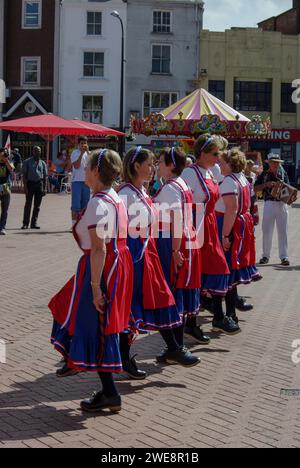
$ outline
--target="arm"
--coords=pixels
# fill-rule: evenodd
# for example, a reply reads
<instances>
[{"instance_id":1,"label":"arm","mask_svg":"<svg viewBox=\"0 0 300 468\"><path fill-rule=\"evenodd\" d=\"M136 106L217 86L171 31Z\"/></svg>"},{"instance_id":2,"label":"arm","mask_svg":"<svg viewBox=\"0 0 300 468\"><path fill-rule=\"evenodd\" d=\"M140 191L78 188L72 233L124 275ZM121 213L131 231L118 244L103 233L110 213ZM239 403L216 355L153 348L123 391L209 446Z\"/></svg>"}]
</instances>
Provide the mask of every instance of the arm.
<instances>
[{"instance_id":1,"label":"arm","mask_svg":"<svg viewBox=\"0 0 300 468\"><path fill-rule=\"evenodd\" d=\"M11 163L10 162L7 158L3 158L2 161L3 162L5 163L7 169L11 174L14 170L14 165Z\"/></svg>"},{"instance_id":2,"label":"arm","mask_svg":"<svg viewBox=\"0 0 300 468\"><path fill-rule=\"evenodd\" d=\"M223 197L226 210L224 216L224 220L222 236L222 242L224 250L227 251L230 249L231 243L230 236L237 216L238 210L238 197L234 195L230 195Z\"/></svg>"},{"instance_id":3,"label":"arm","mask_svg":"<svg viewBox=\"0 0 300 468\"><path fill-rule=\"evenodd\" d=\"M91 283L93 294L93 301L96 308L98 312L103 313L104 311L105 298L104 297L100 285L103 272L105 264L106 256L106 249L105 240L98 237L96 229L92 229L89 231L91 242Z\"/></svg>"},{"instance_id":4,"label":"arm","mask_svg":"<svg viewBox=\"0 0 300 468\"><path fill-rule=\"evenodd\" d=\"M80 169L82 161L82 159L85 153L85 149L83 152L81 152L77 160L73 161L75 162L72 161L72 165L74 168L75 169Z\"/></svg>"},{"instance_id":5,"label":"arm","mask_svg":"<svg viewBox=\"0 0 300 468\"><path fill-rule=\"evenodd\" d=\"M175 267L175 269L176 273L178 269L182 266L184 262L184 258L180 250L181 248L182 238L176 237L175 237L174 233L176 233L176 225L178 224L179 218L179 212L177 209L176 211L172 210L171 215L171 224L172 242L172 249L173 259ZM183 228L183 218L181 213L180 227L181 225Z\"/></svg>"}]
</instances>

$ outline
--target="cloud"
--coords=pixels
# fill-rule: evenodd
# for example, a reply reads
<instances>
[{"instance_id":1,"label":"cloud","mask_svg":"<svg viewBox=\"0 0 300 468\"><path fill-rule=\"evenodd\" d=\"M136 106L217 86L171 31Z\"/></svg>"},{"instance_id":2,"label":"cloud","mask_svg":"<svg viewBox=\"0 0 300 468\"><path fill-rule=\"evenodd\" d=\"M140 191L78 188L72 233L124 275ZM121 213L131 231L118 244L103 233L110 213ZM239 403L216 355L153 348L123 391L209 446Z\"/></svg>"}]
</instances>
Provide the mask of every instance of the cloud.
<instances>
[{"instance_id":1,"label":"cloud","mask_svg":"<svg viewBox=\"0 0 300 468\"><path fill-rule=\"evenodd\" d=\"M256 27L258 22L273 16L275 16L291 8L292 8L292 0L252 0L250 3L245 0L205 0L204 25L204 29L208 29L214 31L221 31L235 27Z\"/></svg>"}]
</instances>

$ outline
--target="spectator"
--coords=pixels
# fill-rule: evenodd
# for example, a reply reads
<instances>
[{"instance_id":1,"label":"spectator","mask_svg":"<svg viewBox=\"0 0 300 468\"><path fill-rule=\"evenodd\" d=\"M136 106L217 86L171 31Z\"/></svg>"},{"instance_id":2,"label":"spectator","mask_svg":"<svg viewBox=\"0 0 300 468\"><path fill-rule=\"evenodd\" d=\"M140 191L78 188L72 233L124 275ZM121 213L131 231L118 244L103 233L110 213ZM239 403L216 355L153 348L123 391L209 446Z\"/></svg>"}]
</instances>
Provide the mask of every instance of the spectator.
<instances>
[{"instance_id":1,"label":"spectator","mask_svg":"<svg viewBox=\"0 0 300 468\"><path fill-rule=\"evenodd\" d=\"M21 173L22 167L22 160L19 149L17 148L15 148L12 153L12 160L15 170L16 173Z\"/></svg>"},{"instance_id":2,"label":"spectator","mask_svg":"<svg viewBox=\"0 0 300 468\"><path fill-rule=\"evenodd\" d=\"M6 231L5 231L7 220L11 196L11 191L10 176L14 169L13 164L9 160L9 154L6 149L2 148L0 151L0 196L1 206L0 229L0 235L2 236L6 235Z\"/></svg>"},{"instance_id":3,"label":"spectator","mask_svg":"<svg viewBox=\"0 0 300 468\"><path fill-rule=\"evenodd\" d=\"M48 172L46 163L41 158L41 148L36 145L33 149L33 156L25 161L22 169L24 182L24 186L26 198L26 202L24 210L24 214L22 230L28 229L30 223L30 219L33 199L34 199L34 206L31 221L31 229L40 229L37 223L43 196L46 196L46 183Z\"/></svg>"},{"instance_id":4,"label":"spectator","mask_svg":"<svg viewBox=\"0 0 300 468\"><path fill-rule=\"evenodd\" d=\"M85 170L88 164L88 150L89 152L88 143L88 139L85 137L79 137L78 142L78 149L74 150L71 156L71 160L73 167L72 195L72 221L74 225L79 218L80 213L86 208L89 202L90 198L90 191L89 187L85 183Z\"/></svg>"},{"instance_id":5,"label":"spectator","mask_svg":"<svg viewBox=\"0 0 300 468\"><path fill-rule=\"evenodd\" d=\"M289 185L289 179L287 174L282 165L283 161L279 155L270 153L268 156L267 165L268 169L263 171L263 172L257 179L255 183L255 192L263 192L263 197L265 202L262 226L263 234L263 255L260 261L260 264L265 265L269 263L272 248L272 244L275 222L277 226L279 249L279 254L282 266L289 266L290 262L288 256L288 205L285 203L276 199L272 196L272 190L277 181L282 181Z\"/></svg>"},{"instance_id":6,"label":"spectator","mask_svg":"<svg viewBox=\"0 0 300 468\"><path fill-rule=\"evenodd\" d=\"M47 164L48 174L48 180L50 184L50 185L54 187L56 192L59 192L60 190L60 186L58 178L56 172L56 166L53 162L53 161L48 160Z\"/></svg>"}]
</instances>

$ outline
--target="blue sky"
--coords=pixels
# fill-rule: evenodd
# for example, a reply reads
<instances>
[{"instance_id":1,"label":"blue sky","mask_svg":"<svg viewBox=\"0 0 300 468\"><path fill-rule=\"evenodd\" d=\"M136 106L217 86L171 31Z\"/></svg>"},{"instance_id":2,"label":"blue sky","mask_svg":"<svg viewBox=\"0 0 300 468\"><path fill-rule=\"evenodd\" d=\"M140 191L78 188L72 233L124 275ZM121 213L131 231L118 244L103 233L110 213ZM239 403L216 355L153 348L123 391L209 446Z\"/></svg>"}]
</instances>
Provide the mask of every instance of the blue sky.
<instances>
[{"instance_id":1,"label":"blue sky","mask_svg":"<svg viewBox=\"0 0 300 468\"><path fill-rule=\"evenodd\" d=\"M293 0L210 0L204 0L205 4L204 23L204 29L209 29L213 31L221 31L235 27L256 27L258 22L281 13L291 8L292 8Z\"/></svg>"}]
</instances>

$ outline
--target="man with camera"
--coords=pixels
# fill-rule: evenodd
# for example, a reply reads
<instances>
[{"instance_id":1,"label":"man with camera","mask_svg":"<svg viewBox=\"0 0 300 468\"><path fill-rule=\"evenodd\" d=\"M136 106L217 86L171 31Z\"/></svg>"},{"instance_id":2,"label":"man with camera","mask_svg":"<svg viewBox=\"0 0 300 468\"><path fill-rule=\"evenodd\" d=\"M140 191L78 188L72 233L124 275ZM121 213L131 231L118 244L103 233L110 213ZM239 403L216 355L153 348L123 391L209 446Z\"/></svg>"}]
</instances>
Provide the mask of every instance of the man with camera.
<instances>
[{"instance_id":1,"label":"man with camera","mask_svg":"<svg viewBox=\"0 0 300 468\"><path fill-rule=\"evenodd\" d=\"M10 176L14 169L13 164L9 160L9 154L6 149L2 148L0 151L0 198L1 206L0 229L0 235L2 236L6 235L6 231L5 231L10 203L11 195L11 189Z\"/></svg>"},{"instance_id":2,"label":"man with camera","mask_svg":"<svg viewBox=\"0 0 300 468\"><path fill-rule=\"evenodd\" d=\"M89 149L88 144L88 139L83 136L78 138L78 148L74 150L71 156L71 160L73 169L72 192L72 224L74 225L78 219L80 214L87 206L90 199L90 189L85 183L85 169L88 164L88 153Z\"/></svg>"},{"instance_id":3,"label":"man with camera","mask_svg":"<svg viewBox=\"0 0 300 468\"><path fill-rule=\"evenodd\" d=\"M46 195L46 184L48 172L46 163L41 158L41 149L38 145L33 148L33 157L26 160L23 165L22 171L23 175L24 187L26 198L26 202L24 210L24 214L22 230L27 230L30 225L31 229L41 229L37 224L37 222L43 197ZM30 219L33 201L34 199L34 206L30 224L30 220Z\"/></svg>"}]
</instances>

